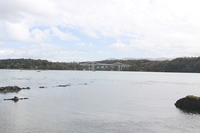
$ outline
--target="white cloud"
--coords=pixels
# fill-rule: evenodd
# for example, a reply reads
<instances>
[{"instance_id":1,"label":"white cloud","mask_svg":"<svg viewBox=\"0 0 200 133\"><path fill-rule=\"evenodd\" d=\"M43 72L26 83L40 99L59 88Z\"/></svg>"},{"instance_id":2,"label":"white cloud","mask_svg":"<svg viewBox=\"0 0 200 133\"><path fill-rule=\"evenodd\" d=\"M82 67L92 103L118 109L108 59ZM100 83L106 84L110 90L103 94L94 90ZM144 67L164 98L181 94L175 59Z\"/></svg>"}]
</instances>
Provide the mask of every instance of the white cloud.
<instances>
[{"instance_id":1,"label":"white cloud","mask_svg":"<svg viewBox=\"0 0 200 133\"><path fill-rule=\"evenodd\" d=\"M23 41L21 42L26 41L24 42L29 41L31 40L29 33L29 30L28 25L27 25L23 23L19 23L19 24L7 22L6 25L6 32L8 36L7 37L14 41Z\"/></svg>"},{"instance_id":2,"label":"white cloud","mask_svg":"<svg viewBox=\"0 0 200 133\"><path fill-rule=\"evenodd\" d=\"M92 47L93 47L93 44L91 43L87 44L83 42L79 42L81 43L76 43L75 45L79 46Z\"/></svg>"},{"instance_id":3,"label":"white cloud","mask_svg":"<svg viewBox=\"0 0 200 133\"><path fill-rule=\"evenodd\" d=\"M87 52L85 51L83 51L74 49L70 49L66 47L63 47L51 44L47 44L41 43L43 44L39 44L24 46L20 46L20 47L13 45L0 44L1 49L0 52L0 57L3 58L26 58L43 59L47 59L52 61L56 61L54 60L60 58L68 58L73 55L76 54L83 54ZM66 62L68 62L67 59Z\"/></svg>"},{"instance_id":4,"label":"white cloud","mask_svg":"<svg viewBox=\"0 0 200 133\"><path fill-rule=\"evenodd\" d=\"M7 22L4 24L4 28L2 25L1 27L6 31L0 31L0 39L4 41L8 41L23 42L44 42L46 40L50 40L50 29L42 30L36 28L31 31L30 30L28 26L25 22L19 23L13 23Z\"/></svg>"},{"instance_id":5,"label":"white cloud","mask_svg":"<svg viewBox=\"0 0 200 133\"><path fill-rule=\"evenodd\" d=\"M26 20L28 26L34 26L43 25L52 26L61 25L66 26L73 25L81 28L88 36L96 37L100 34L106 37L114 37L125 34L127 32L135 32L136 34L143 33L147 33L153 30L158 31L168 30L168 28L181 28L185 24L189 23L189 25L194 23L199 24L194 20L199 20L198 13L199 10L195 0L192 0L191 2L176 0L175 1L165 0L160 1L156 0L144 0L140 1L132 0L117 1L113 0L99 0L95 1L89 0L85 1L77 0L73 1L63 0L58 1L52 0L35 1L31 0L22 0L20 1L8 0L8 2L1 2L2 11L1 15L5 17L11 15L15 19L17 18L22 21ZM186 10L187 6L190 10ZM6 19L4 19L10 21L12 20Z\"/></svg>"},{"instance_id":6,"label":"white cloud","mask_svg":"<svg viewBox=\"0 0 200 133\"><path fill-rule=\"evenodd\" d=\"M39 42L40 43L45 41L46 40L51 40L50 37L50 30L48 29L42 31L42 30L35 28L37 29L34 29L31 33L31 37L32 35L33 42Z\"/></svg>"},{"instance_id":7,"label":"white cloud","mask_svg":"<svg viewBox=\"0 0 200 133\"><path fill-rule=\"evenodd\" d=\"M60 38L60 40L81 40L79 38L75 36L70 33L65 33L61 31L57 28L56 27L52 27L52 30L55 35L56 36Z\"/></svg>"},{"instance_id":8,"label":"white cloud","mask_svg":"<svg viewBox=\"0 0 200 133\"><path fill-rule=\"evenodd\" d=\"M110 44L109 48L115 49L119 51L124 51L128 50L128 48L129 46L122 43L115 43L111 45Z\"/></svg>"},{"instance_id":9,"label":"white cloud","mask_svg":"<svg viewBox=\"0 0 200 133\"><path fill-rule=\"evenodd\" d=\"M25 42L45 43L53 41L53 37L57 37L62 41L69 41L74 40L82 43L73 42L78 46L90 46L90 44L85 43L84 39L96 45L94 42L89 40L102 40L110 38L115 40L119 39L123 41L110 44L109 48L116 50L125 51L132 53L136 51L141 51L145 52L147 51L154 52L158 56L167 55L174 56L183 55L200 56L198 52L200 48L200 18L199 13L200 9L199 6L200 2L196 0L185 1L181 0L115 0L72 0L74 1L66 0L41 0L43 1L35 0L0 0L0 41ZM99 51L104 51L105 46ZM6 53L13 53L12 48L11 51ZM69 29L77 30L73 32ZM87 35L87 39L83 38Z\"/></svg>"},{"instance_id":10,"label":"white cloud","mask_svg":"<svg viewBox=\"0 0 200 133\"><path fill-rule=\"evenodd\" d=\"M85 29L83 31L87 36L98 39L99 37L98 33L97 33L89 28Z\"/></svg>"},{"instance_id":11,"label":"white cloud","mask_svg":"<svg viewBox=\"0 0 200 133\"><path fill-rule=\"evenodd\" d=\"M199 2L195 0L189 1L191 2L176 0L164 0L160 1L156 0L141 0L143 1L131 0L118 1L114 0L99 0L95 1L91 0L84 1L78 0L73 1L65 0L45 0L41 1L37 0L36 1L30 0L22 0L20 1L8 0L6 1L1 1L1 13L2 19L8 21L12 21L6 17L10 16L14 18L15 22L27 21L26 25L32 27L40 25L54 26L59 25L66 26L73 25L79 27L90 36L97 37L98 34L108 37L115 37L123 34L127 32L143 33L147 33L152 30L159 31L168 30L168 28L180 28L186 24L198 24L197 22L200 18L198 15L199 8L197 6ZM186 6L188 10L186 10Z\"/></svg>"}]
</instances>

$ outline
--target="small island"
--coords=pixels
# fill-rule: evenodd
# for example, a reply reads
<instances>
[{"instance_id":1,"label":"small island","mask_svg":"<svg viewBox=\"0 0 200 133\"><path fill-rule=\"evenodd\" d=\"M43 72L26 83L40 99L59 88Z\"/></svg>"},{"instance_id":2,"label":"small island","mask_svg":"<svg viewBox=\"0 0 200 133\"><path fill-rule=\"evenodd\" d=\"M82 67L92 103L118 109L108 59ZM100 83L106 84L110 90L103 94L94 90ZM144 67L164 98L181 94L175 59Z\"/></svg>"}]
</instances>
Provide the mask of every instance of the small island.
<instances>
[{"instance_id":1,"label":"small island","mask_svg":"<svg viewBox=\"0 0 200 133\"><path fill-rule=\"evenodd\" d=\"M180 109L183 110L193 112L199 112L200 114L200 97L195 96L191 95L189 95L185 97L180 99L177 101L176 100L175 106Z\"/></svg>"},{"instance_id":2,"label":"small island","mask_svg":"<svg viewBox=\"0 0 200 133\"><path fill-rule=\"evenodd\" d=\"M4 87L0 87L0 93L16 93L22 90L23 89L30 89L30 87L25 87L11 86L8 86Z\"/></svg>"}]
</instances>

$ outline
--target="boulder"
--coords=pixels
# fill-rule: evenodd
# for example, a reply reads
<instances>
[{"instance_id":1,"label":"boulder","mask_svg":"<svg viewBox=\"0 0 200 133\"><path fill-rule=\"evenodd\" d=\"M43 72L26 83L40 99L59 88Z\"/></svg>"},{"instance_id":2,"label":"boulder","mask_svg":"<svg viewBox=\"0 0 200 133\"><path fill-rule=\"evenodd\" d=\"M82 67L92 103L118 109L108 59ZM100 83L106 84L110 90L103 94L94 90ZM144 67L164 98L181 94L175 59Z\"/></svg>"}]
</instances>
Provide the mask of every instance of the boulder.
<instances>
[{"instance_id":1,"label":"boulder","mask_svg":"<svg viewBox=\"0 0 200 133\"><path fill-rule=\"evenodd\" d=\"M200 97L195 96L191 95L189 95L176 101L175 106L180 109L187 111L191 111L200 112Z\"/></svg>"}]
</instances>

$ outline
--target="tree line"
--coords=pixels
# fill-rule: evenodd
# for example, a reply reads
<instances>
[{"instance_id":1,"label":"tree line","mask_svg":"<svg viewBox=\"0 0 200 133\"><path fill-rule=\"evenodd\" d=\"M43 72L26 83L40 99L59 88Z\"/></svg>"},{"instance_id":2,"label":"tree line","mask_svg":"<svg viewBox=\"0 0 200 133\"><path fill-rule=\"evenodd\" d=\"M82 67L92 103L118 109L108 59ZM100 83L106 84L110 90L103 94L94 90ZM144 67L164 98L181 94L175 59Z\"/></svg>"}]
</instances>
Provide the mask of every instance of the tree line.
<instances>
[{"instance_id":1,"label":"tree line","mask_svg":"<svg viewBox=\"0 0 200 133\"><path fill-rule=\"evenodd\" d=\"M144 59L136 60L110 60L96 61L99 63L112 64L118 62L130 65L129 67L123 68L122 67L122 71L142 71L163 72L194 72L199 73L200 71L200 57L187 57L183 58L178 58L171 60L158 61L156 60L148 60ZM0 69L38 69L59 70L87 70L89 66L83 66L79 64L81 63L72 62L68 63L64 62L53 62L45 60L39 60L41 59L36 60L32 59L25 59L21 58L23 59L4 59L0 60ZM117 67L113 67L109 66L110 67L102 67L95 70L106 70L108 71L113 70L117 70Z\"/></svg>"},{"instance_id":2,"label":"tree line","mask_svg":"<svg viewBox=\"0 0 200 133\"><path fill-rule=\"evenodd\" d=\"M62 62L53 62L45 60L39 60L41 59L36 60L30 59L25 59L21 58L23 59L4 59L0 60L0 69L32 69L49 70L82 70L85 68L77 63L73 62L68 63Z\"/></svg>"},{"instance_id":3,"label":"tree line","mask_svg":"<svg viewBox=\"0 0 200 133\"><path fill-rule=\"evenodd\" d=\"M131 67L123 68L124 71L143 71L160 72L192 72L199 73L200 71L200 57L186 57L182 58L178 58L171 60L166 60L162 61L154 60L156 61L144 59L138 60L109 60L101 61L101 63L105 63L110 64L114 63L119 62L130 65L130 66Z\"/></svg>"}]
</instances>

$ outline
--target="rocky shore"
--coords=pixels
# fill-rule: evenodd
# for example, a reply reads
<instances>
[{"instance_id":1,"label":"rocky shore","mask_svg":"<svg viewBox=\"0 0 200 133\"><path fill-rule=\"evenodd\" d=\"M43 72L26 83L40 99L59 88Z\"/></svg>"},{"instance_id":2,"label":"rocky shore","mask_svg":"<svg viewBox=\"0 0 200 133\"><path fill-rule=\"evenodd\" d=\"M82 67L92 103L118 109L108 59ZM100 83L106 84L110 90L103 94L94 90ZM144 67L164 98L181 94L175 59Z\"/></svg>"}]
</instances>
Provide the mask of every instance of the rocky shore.
<instances>
[{"instance_id":1,"label":"rocky shore","mask_svg":"<svg viewBox=\"0 0 200 133\"><path fill-rule=\"evenodd\" d=\"M23 88L16 86L7 86L5 87L0 87L0 93L16 93L22 90L23 89L30 89L30 87L21 87Z\"/></svg>"}]
</instances>

